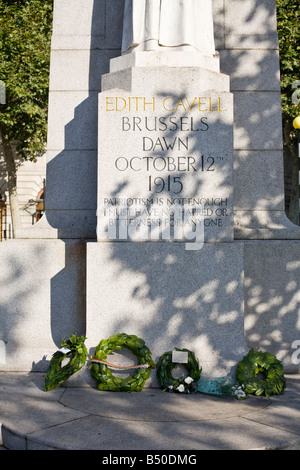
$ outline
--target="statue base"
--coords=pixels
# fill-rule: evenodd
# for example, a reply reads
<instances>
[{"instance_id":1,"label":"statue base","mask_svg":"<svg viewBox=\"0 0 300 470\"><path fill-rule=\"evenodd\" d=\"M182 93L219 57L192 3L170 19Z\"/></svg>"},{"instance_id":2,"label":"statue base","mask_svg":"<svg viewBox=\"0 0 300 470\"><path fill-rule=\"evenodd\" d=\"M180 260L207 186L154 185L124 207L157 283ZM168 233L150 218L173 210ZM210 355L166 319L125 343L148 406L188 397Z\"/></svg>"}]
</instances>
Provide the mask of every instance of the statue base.
<instances>
[{"instance_id":1,"label":"statue base","mask_svg":"<svg viewBox=\"0 0 300 470\"><path fill-rule=\"evenodd\" d=\"M173 50L170 55L169 49L160 48L162 49L158 51L135 51L110 60L110 73L134 67L155 67L159 66L178 67L199 67L219 73L220 71L220 66L219 53L212 55L205 55L198 51L194 50L189 50L185 51L179 50Z\"/></svg>"}]
</instances>

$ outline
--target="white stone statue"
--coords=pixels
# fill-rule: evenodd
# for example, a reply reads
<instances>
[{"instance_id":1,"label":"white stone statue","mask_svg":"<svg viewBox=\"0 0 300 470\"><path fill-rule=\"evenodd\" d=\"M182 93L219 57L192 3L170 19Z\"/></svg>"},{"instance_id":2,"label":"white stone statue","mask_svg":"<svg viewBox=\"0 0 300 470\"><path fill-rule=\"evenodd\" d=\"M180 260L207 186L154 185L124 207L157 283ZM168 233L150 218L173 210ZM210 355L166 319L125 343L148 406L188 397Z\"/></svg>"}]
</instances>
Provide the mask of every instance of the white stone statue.
<instances>
[{"instance_id":1,"label":"white stone statue","mask_svg":"<svg viewBox=\"0 0 300 470\"><path fill-rule=\"evenodd\" d=\"M186 48L193 48L205 55L215 55L215 50L213 24L212 0L126 0L125 4L123 30L122 51L122 55L135 50L149 51L158 50L161 48L175 48L180 50Z\"/></svg>"}]
</instances>

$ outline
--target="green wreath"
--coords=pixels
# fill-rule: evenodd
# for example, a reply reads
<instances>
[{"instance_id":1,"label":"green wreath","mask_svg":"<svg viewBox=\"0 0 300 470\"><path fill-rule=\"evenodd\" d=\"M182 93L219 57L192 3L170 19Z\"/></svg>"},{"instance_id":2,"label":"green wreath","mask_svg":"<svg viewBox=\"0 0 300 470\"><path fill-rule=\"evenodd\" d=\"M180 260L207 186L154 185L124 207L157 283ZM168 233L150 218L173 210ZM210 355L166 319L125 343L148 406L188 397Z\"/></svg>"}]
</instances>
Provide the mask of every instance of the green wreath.
<instances>
[{"instance_id":1,"label":"green wreath","mask_svg":"<svg viewBox=\"0 0 300 470\"><path fill-rule=\"evenodd\" d=\"M190 393L194 391L197 384L197 382L200 378L202 370L194 353L187 349L183 349L173 348L177 351L188 352L188 364L183 364L186 368L188 372L188 377L174 378L172 372L177 363L172 362L172 351L166 352L160 357L157 366L157 376L160 384L164 391L170 391Z\"/></svg>"},{"instance_id":2,"label":"green wreath","mask_svg":"<svg viewBox=\"0 0 300 470\"><path fill-rule=\"evenodd\" d=\"M286 386L286 380L284 376L282 363L273 355L267 352L255 351L252 348L244 358L239 363L237 367L236 379L241 386L242 383L245 387L244 391L247 394L264 395L267 397L276 394L282 394ZM256 377L259 373L263 374L264 378Z\"/></svg>"},{"instance_id":3,"label":"green wreath","mask_svg":"<svg viewBox=\"0 0 300 470\"><path fill-rule=\"evenodd\" d=\"M86 346L84 345L85 337L77 337L74 333L68 340L62 339L61 349L54 353L50 361L48 369L46 373L44 384L44 390L47 391L51 390L60 385L72 375L80 369L82 368L86 361L88 353ZM69 363L62 367L61 366L62 361L66 358L70 358Z\"/></svg>"},{"instance_id":4,"label":"green wreath","mask_svg":"<svg viewBox=\"0 0 300 470\"><path fill-rule=\"evenodd\" d=\"M106 340L101 340L95 351L95 355L92 359L91 372L92 377L96 380L98 390L104 390L125 392L140 391L142 390L146 381L150 375L150 368L156 368L151 356L151 352L145 344L144 340L134 335L128 335L124 333L120 333L112 336ZM106 363L107 356L115 350L121 350L122 346L130 350L138 359L139 365L127 367L118 367L124 369L138 369L134 374L124 379L114 376L108 366L119 368L107 362Z\"/></svg>"}]
</instances>

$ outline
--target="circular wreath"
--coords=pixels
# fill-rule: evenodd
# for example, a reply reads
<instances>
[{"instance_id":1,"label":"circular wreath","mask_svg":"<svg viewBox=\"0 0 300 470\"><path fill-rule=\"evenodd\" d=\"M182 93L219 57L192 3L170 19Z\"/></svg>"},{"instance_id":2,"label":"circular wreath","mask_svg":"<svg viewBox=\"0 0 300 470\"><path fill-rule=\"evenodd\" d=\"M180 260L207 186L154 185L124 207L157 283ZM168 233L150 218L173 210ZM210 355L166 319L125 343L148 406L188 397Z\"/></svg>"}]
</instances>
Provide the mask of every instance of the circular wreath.
<instances>
[{"instance_id":1,"label":"circular wreath","mask_svg":"<svg viewBox=\"0 0 300 470\"><path fill-rule=\"evenodd\" d=\"M50 361L46 374L44 384L44 390L47 391L51 390L60 385L76 372L82 368L86 361L88 353L86 346L84 345L85 337L79 337L74 334L67 340L63 339L61 345L61 349L54 353ZM61 366L62 361L67 358L70 359L68 363L62 367Z\"/></svg>"},{"instance_id":2,"label":"circular wreath","mask_svg":"<svg viewBox=\"0 0 300 470\"><path fill-rule=\"evenodd\" d=\"M195 390L196 383L200 378L202 370L194 353L187 349L183 349L173 348L177 351L188 352L188 362L185 364L183 364L186 368L188 372L188 377L174 378L171 372L178 363L172 361L172 351L166 352L160 357L157 366L157 376L160 384L164 391L170 391L190 393Z\"/></svg>"},{"instance_id":3,"label":"circular wreath","mask_svg":"<svg viewBox=\"0 0 300 470\"><path fill-rule=\"evenodd\" d=\"M91 372L92 377L96 380L98 390L104 390L125 392L140 391L142 390L146 381L150 375L150 369L155 367L150 351L146 345L144 340L134 335L128 335L124 333L120 333L112 336L106 340L101 340L95 351L95 355L92 359ZM137 368L137 371L132 375L123 379L114 376L108 367L109 363L106 362L107 356L115 350L121 350L122 346L130 350L137 357L139 364L138 366L128 367L128 369L132 369Z\"/></svg>"},{"instance_id":4,"label":"circular wreath","mask_svg":"<svg viewBox=\"0 0 300 470\"><path fill-rule=\"evenodd\" d=\"M282 363L273 355L267 352L255 351L252 348L244 358L239 363L237 367L236 379L239 384L243 384L246 388L244 390L246 394L264 395L267 397L274 394L282 394L286 386L286 380L284 376ZM263 374L264 378L259 378L257 374Z\"/></svg>"}]
</instances>

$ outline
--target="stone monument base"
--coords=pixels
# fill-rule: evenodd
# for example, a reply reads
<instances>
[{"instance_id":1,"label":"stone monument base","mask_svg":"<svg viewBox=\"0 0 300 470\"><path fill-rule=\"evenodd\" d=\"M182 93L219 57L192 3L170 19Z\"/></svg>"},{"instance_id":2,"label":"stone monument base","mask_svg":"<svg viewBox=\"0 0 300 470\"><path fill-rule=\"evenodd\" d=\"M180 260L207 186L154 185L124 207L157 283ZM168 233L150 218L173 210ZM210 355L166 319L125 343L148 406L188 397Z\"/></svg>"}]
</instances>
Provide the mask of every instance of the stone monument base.
<instances>
[{"instance_id":1,"label":"stone monument base","mask_svg":"<svg viewBox=\"0 0 300 470\"><path fill-rule=\"evenodd\" d=\"M203 368L202 377L230 373L238 361L251 347L275 354L284 366L285 373L300 373L299 342L300 240L247 240L218 244L206 244L200 251L185 251L183 243L169 243L91 242L87 243L77 240L15 240L0 244L1 269L0 280L1 327L0 332L0 371L46 371L52 355L59 347L64 336L68 338L73 333L87 336L86 343L91 356L100 340L122 331L143 336L155 359L172 347L186 347L195 351ZM65 386L95 386L95 382L91 379L88 360L85 367L66 382ZM155 385L155 371L145 386ZM187 261L193 259L189 268Z\"/></svg>"},{"instance_id":2,"label":"stone monument base","mask_svg":"<svg viewBox=\"0 0 300 470\"><path fill-rule=\"evenodd\" d=\"M243 243L205 244L200 251L186 251L183 243L157 243L103 242L105 243L87 243L87 343L91 351L101 340L122 332L143 338L152 353L155 363L163 353L178 348L187 348L195 352L202 366L202 377L216 377L233 373L235 367L247 351L244 335L243 286ZM148 384L155 384L155 372Z\"/></svg>"}]
</instances>

